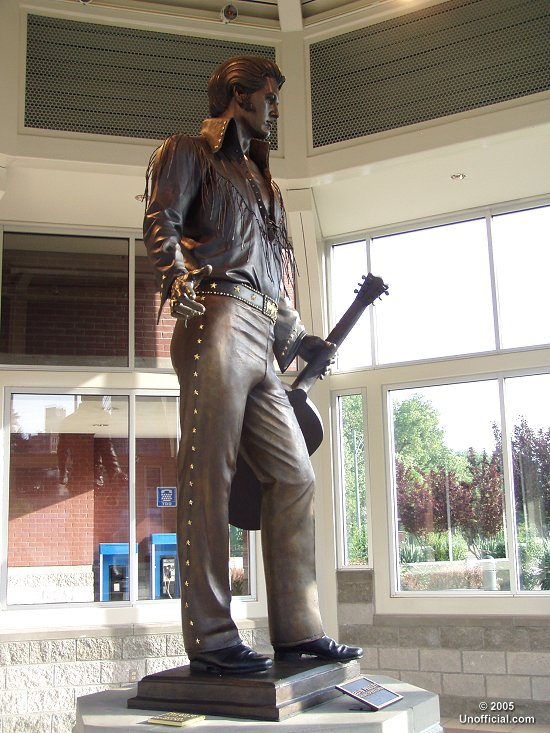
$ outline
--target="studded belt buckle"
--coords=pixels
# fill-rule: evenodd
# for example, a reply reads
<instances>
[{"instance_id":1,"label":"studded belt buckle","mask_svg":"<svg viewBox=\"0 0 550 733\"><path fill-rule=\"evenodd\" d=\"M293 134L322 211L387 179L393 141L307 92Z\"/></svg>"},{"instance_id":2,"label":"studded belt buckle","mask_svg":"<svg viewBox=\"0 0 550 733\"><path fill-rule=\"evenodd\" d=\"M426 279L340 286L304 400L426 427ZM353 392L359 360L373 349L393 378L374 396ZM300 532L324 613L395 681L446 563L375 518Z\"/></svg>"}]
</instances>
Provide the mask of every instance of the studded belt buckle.
<instances>
[{"instance_id":1,"label":"studded belt buckle","mask_svg":"<svg viewBox=\"0 0 550 733\"><path fill-rule=\"evenodd\" d=\"M274 323L277 318L278 307L276 303L264 295L263 313L269 317Z\"/></svg>"}]
</instances>

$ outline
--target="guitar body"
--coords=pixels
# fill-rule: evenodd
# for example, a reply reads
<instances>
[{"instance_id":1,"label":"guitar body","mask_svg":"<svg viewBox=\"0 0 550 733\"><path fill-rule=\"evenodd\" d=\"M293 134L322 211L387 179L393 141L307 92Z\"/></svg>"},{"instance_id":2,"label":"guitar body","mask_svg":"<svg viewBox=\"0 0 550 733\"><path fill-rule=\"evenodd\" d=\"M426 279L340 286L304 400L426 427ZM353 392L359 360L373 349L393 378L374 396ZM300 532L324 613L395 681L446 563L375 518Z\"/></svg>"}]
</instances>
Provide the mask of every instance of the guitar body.
<instances>
[{"instance_id":1,"label":"guitar body","mask_svg":"<svg viewBox=\"0 0 550 733\"><path fill-rule=\"evenodd\" d=\"M291 386L283 384L286 390L305 440L309 455L312 455L322 442L323 436L323 427L319 412L308 397L308 391L325 369L327 359L326 354L319 357L319 363L311 362L306 365ZM239 454L231 489L229 504L229 523L244 530L260 530L262 493L261 485L245 459ZM388 288L381 278L369 274L363 277L364 282L360 286L354 301L329 335L326 340L334 345L334 354L353 327L367 306L383 294L388 294Z\"/></svg>"},{"instance_id":2,"label":"guitar body","mask_svg":"<svg viewBox=\"0 0 550 733\"><path fill-rule=\"evenodd\" d=\"M229 523L244 530L255 530L260 529L262 487L251 468L243 457L239 454L235 473L232 484L229 505ZM314 404L303 389L292 389L286 385L283 385L287 391L289 400L294 410L299 425L304 436L309 455L313 454L320 445L323 439L323 427L320 415Z\"/></svg>"}]
</instances>

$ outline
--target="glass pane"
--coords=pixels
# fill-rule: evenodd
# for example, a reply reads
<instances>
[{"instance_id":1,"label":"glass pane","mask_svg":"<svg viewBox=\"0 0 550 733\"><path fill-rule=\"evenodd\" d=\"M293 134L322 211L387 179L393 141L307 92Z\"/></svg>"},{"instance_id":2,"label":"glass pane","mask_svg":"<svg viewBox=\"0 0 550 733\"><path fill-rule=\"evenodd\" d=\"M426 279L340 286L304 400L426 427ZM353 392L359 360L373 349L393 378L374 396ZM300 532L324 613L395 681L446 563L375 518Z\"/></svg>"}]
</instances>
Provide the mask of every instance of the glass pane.
<instances>
[{"instance_id":1,"label":"glass pane","mask_svg":"<svg viewBox=\"0 0 550 733\"><path fill-rule=\"evenodd\" d=\"M520 588L527 591L550 590L550 374L506 379L506 404L511 420L511 436L514 484L519 553Z\"/></svg>"},{"instance_id":2,"label":"glass pane","mask_svg":"<svg viewBox=\"0 0 550 733\"><path fill-rule=\"evenodd\" d=\"M124 366L128 364L128 241L119 239L16 233L5 233L2 266L2 298L0 340L0 361L9 364Z\"/></svg>"},{"instance_id":3,"label":"glass pane","mask_svg":"<svg viewBox=\"0 0 550 733\"><path fill-rule=\"evenodd\" d=\"M390 399L393 418L395 485L398 525L399 571L399 589L405 591L439 591L464 589L502 591L510 589L510 565L505 536L498 384L496 380L391 391Z\"/></svg>"},{"instance_id":4,"label":"glass pane","mask_svg":"<svg viewBox=\"0 0 550 733\"><path fill-rule=\"evenodd\" d=\"M178 401L177 397L137 396L136 401L136 540L138 544L139 590L138 595L140 599L166 599L179 597L179 576L177 562L176 527L176 498Z\"/></svg>"},{"instance_id":5,"label":"glass pane","mask_svg":"<svg viewBox=\"0 0 550 733\"><path fill-rule=\"evenodd\" d=\"M250 545L252 534L248 531L230 525L230 583L232 596L252 596Z\"/></svg>"},{"instance_id":6,"label":"glass pane","mask_svg":"<svg viewBox=\"0 0 550 733\"><path fill-rule=\"evenodd\" d=\"M376 311L378 355L379 364L423 359L492 350L495 346L487 238L485 220L480 219L374 239L372 243L372 270L389 285L390 297L383 299Z\"/></svg>"},{"instance_id":7,"label":"glass pane","mask_svg":"<svg viewBox=\"0 0 550 733\"><path fill-rule=\"evenodd\" d=\"M492 236L498 289L502 347L507 348L549 343L548 315L550 311L550 293L548 285L548 273L550 269L550 206L497 216L492 219Z\"/></svg>"},{"instance_id":8,"label":"glass pane","mask_svg":"<svg viewBox=\"0 0 550 733\"><path fill-rule=\"evenodd\" d=\"M137 368L171 368L170 349L170 342L176 321L170 314L169 305L165 304L159 324L157 320L160 296L152 267L148 259L143 241L136 239L135 276L135 364Z\"/></svg>"},{"instance_id":9,"label":"glass pane","mask_svg":"<svg viewBox=\"0 0 550 733\"><path fill-rule=\"evenodd\" d=\"M331 282L331 294L333 315L332 324L336 324L356 298L354 292L362 276L368 274L366 245L365 240L332 247ZM338 351L337 362L337 369L344 370L362 366L368 366L372 365L371 350L371 335L370 320L366 311L355 326Z\"/></svg>"},{"instance_id":10,"label":"glass pane","mask_svg":"<svg viewBox=\"0 0 550 733\"><path fill-rule=\"evenodd\" d=\"M78 395L13 394L11 403L8 556L8 604L35 604L65 602L115 601L128 599L129 528L128 499L128 403L127 397Z\"/></svg>"},{"instance_id":11,"label":"glass pane","mask_svg":"<svg viewBox=\"0 0 550 733\"><path fill-rule=\"evenodd\" d=\"M178 398L174 396L136 396L136 526L138 553L139 598L152 600L180 598L179 572L177 553L177 468ZM230 572L232 595L250 595L250 572L249 533L230 527Z\"/></svg>"},{"instance_id":12,"label":"glass pane","mask_svg":"<svg viewBox=\"0 0 550 733\"><path fill-rule=\"evenodd\" d=\"M339 396L340 431L341 440L340 451L341 490L342 494L342 513L344 524L344 565L368 564L367 499L365 471L364 411L362 394Z\"/></svg>"}]
</instances>

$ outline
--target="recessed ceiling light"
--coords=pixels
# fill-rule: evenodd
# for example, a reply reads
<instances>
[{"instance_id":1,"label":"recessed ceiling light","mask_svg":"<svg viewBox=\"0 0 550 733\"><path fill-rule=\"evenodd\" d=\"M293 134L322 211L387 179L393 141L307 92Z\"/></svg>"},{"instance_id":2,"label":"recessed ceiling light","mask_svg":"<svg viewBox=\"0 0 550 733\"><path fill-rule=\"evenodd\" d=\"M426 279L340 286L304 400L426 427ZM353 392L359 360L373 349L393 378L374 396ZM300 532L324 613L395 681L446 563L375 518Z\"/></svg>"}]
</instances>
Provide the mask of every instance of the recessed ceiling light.
<instances>
[{"instance_id":1,"label":"recessed ceiling light","mask_svg":"<svg viewBox=\"0 0 550 733\"><path fill-rule=\"evenodd\" d=\"M466 174L464 173L455 173L450 176L451 180L464 180L466 176Z\"/></svg>"}]
</instances>

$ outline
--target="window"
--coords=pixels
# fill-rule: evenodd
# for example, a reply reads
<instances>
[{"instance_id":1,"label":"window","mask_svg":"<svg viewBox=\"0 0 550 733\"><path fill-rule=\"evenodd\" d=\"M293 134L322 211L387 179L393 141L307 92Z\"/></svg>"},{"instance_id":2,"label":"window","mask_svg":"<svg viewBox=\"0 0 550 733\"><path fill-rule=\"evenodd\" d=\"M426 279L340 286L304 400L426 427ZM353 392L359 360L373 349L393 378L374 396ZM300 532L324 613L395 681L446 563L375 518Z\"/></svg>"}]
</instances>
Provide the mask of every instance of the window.
<instances>
[{"instance_id":1,"label":"window","mask_svg":"<svg viewBox=\"0 0 550 733\"><path fill-rule=\"evenodd\" d=\"M337 406L339 442L340 450L338 463L341 489L341 500L340 513L344 530L343 535L343 564L350 566L368 564L368 535L367 496L365 462L364 404L362 394L347 394L338 396Z\"/></svg>"},{"instance_id":2,"label":"window","mask_svg":"<svg viewBox=\"0 0 550 733\"><path fill-rule=\"evenodd\" d=\"M176 468L178 433L178 400L177 396L139 395L44 394L16 392L11 395L10 459L9 464L8 605L177 599L179 595L179 571L177 559L176 524L177 501ZM233 596L252 597L254 586L251 575L251 533L231 528L229 575ZM135 445L130 451L130 425L134 425ZM137 586L133 588L132 564L137 564ZM129 469L129 456L135 454L134 477ZM129 543L135 524L135 546Z\"/></svg>"},{"instance_id":3,"label":"window","mask_svg":"<svg viewBox=\"0 0 550 733\"><path fill-rule=\"evenodd\" d=\"M11 396L8 556L7 604L29 604L128 600L129 531L128 450L128 398L110 395L22 394Z\"/></svg>"},{"instance_id":4,"label":"window","mask_svg":"<svg viewBox=\"0 0 550 733\"><path fill-rule=\"evenodd\" d=\"M550 455L550 374L485 381L390 391L393 438L394 492L396 506L398 562L398 590L405 591L477 590L482 591L550 591L550 505L548 462ZM505 396L505 410L508 416L508 431L503 433L499 393L501 386ZM507 500L505 494L507 465L513 466Z\"/></svg>"},{"instance_id":5,"label":"window","mask_svg":"<svg viewBox=\"0 0 550 733\"><path fill-rule=\"evenodd\" d=\"M367 250L365 241L359 241L333 247L332 253L331 272L332 291L331 296L334 318L334 323L338 322L354 300L354 291L360 278L368 273L367 256ZM356 366L370 366L372 362L371 341L371 319L365 313L359 320L342 345L338 350L337 359L338 368L342 370Z\"/></svg>"},{"instance_id":6,"label":"window","mask_svg":"<svg viewBox=\"0 0 550 733\"><path fill-rule=\"evenodd\" d=\"M513 610L519 596L523 607L536 612L535 600L550 589L550 500L548 495L550 454L550 378L547 355L550 344L547 322L550 302L544 278L548 268L550 205L515 210L500 207L493 212L474 212L455 221L366 234L362 240L331 245L331 302L334 325L348 306L360 275L369 270L389 284L389 295L363 315L342 348L330 384L334 392L339 524L339 561L345 568L355 565L359 518L368 528L368 562L374 562L377 606L381 613L408 613L425 611L431 595L438 594L440 613L468 612L466 596L476 595L479 612L493 613L497 602ZM366 415L364 436L356 430L358 412ZM360 462L369 447L364 473Z\"/></svg>"},{"instance_id":7,"label":"window","mask_svg":"<svg viewBox=\"0 0 550 733\"><path fill-rule=\"evenodd\" d=\"M180 594L178 571L176 537L176 473L178 410L177 397L138 396L136 400L136 539L138 551L139 599L165 599L178 598Z\"/></svg>"},{"instance_id":8,"label":"window","mask_svg":"<svg viewBox=\"0 0 550 733\"><path fill-rule=\"evenodd\" d=\"M550 311L550 294L548 286L548 273L550 269L550 206L494 216L492 220L492 239L497 277L502 347L506 348L521 347L549 342L548 315Z\"/></svg>"},{"instance_id":9,"label":"window","mask_svg":"<svg viewBox=\"0 0 550 733\"><path fill-rule=\"evenodd\" d=\"M0 331L0 361L5 364L58 365L71 366L128 366L128 240L111 238L5 232L3 237L1 326ZM109 330L103 327L109 322Z\"/></svg>"},{"instance_id":10,"label":"window","mask_svg":"<svg viewBox=\"0 0 550 733\"><path fill-rule=\"evenodd\" d=\"M135 247L135 314L134 318L135 346L135 368L171 368L170 349L171 338L176 321L171 317L168 304L166 304L157 324L160 296L152 266L147 257L143 240L136 240Z\"/></svg>"},{"instance_id":11,"label":"window","mask_svg":"<svg viewBox=\"0 0 550 733\"><path fill-rule=\"evenodd\" d=\"M389 364L495 351L512 348L543 345L549 342L546 314L550 311L550 297L545 278L550 266L550 248L547 243L550 220L550 206L534 208L391 234L368 236L364 240L332 246L331 263L331 297L334 323L346 309L358 277L368 269L388 282L390 295L363 317L340 350L337 367L341 371L378 364Z\"/></svg>"},{"instance_id":12,"label":"window","mask_svg":"<svg viewBox=\"0 0 550 733\"><path fill-rule=\"evenodd\" d=\"M488 248L486 238L486 225L483 219L469 221L372 239L372 269L390 285L390 295L376 310L378 363L388 363L426 359L456 354L487 351L495 348Z\"/></svg>"},{"instance_id":13,"label":"window","mask_svg":"<svg viewBox=\"0 0 550 733\"><path fill-rule=\"evenodd\" d=\"M507 549L503 488L501 435L498 381L486 381L390 391L390 402L393 427L393 458L399 561L399 591L434 591L463 589L510 590L510 555Z\"/></svg>"},{"instance_id":14,"label":"window","mask_svg":"<svg viewBox=\"0 0 550 733\"><path fill-rule=\"evenodd\" d=\"M519 585L522 590L550 590L550 374L506 379L506 398L509 428L508 433L512 467L512 477L516 518L519 567Z\"/></svg>"}]
</instances>

